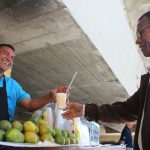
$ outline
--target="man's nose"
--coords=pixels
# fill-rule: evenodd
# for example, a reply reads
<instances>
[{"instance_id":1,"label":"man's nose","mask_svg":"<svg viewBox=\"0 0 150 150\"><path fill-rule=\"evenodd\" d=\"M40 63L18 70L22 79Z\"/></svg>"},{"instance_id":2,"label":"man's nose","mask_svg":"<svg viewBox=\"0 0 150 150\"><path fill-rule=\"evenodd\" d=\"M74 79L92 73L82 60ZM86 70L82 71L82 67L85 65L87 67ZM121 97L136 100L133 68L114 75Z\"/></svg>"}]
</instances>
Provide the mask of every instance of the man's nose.
<instances>
[{"instance_id":1,"label":"man's nose","mask_svg":"<svg viewBox=\"0 0 150 150\"><path fill-rule=\"evenodd\" d=\"M137 45L141 43L141 41L140 37L137 37L136 42L135 42Z\"/></svg>"}]
</instances>

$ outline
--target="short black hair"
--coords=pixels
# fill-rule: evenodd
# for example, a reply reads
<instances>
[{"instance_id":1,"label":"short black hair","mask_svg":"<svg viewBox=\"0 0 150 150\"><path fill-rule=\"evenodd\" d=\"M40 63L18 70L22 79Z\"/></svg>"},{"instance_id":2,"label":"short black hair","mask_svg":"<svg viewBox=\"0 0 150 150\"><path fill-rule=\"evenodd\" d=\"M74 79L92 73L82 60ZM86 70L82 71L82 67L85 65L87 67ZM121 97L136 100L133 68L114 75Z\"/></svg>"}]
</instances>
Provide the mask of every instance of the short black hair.
<instances>
[{"instance_id":1,"label":"short black hair","mask_svg":"<svg viewBox=\"0 0 150 150\"><path fill-rule=\"evenodd\" d=\"M12 45L8 44L0 44L0 48L3 47L8 47L14 51L15 53L15 49Z\"/></svg>"},{"instance_id":2,"label":"short black hair","mask_svg":"<svg viewBox=\"0 0 150 150\"><path fill-rule=\"evenodd\" d=\"M148 17L146 18L150 19L150 11L147 12L141 16L138 20L139 21L144 17Z\"/></svg>"}]
</instances>

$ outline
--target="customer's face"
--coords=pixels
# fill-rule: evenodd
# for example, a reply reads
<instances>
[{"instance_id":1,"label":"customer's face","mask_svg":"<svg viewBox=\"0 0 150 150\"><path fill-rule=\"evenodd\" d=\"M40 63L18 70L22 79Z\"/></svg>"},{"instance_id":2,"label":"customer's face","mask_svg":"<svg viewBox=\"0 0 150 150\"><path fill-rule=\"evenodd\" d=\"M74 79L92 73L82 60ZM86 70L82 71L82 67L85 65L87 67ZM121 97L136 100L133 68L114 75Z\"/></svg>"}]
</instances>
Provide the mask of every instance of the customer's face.
<instances>
[{"instance_id":1,"label":"customer's face","mask_svg":"<svg viewBox=\"0 0 150 150\"><path fill-rule=\"evenodd\" d=\"M13 65L14 57L14 53L12 49L8 47L4 46L2 47L0 47L0 70L1 72L5 72L7 70Z\"/></svg>"},{"instance_id":2,"label":"customer's face","mask_svg":"<svg viewBox=\"0 0 150 150\"><path fill-rule=\"evenodd\" d=\"M137 26L137 37L136 44L140 45L139 46L139 47L143 53L144 56L146 57L150 57L150 19L146 18L148 17L143 17L139 22Z\"/></svg>"}]
</instances>

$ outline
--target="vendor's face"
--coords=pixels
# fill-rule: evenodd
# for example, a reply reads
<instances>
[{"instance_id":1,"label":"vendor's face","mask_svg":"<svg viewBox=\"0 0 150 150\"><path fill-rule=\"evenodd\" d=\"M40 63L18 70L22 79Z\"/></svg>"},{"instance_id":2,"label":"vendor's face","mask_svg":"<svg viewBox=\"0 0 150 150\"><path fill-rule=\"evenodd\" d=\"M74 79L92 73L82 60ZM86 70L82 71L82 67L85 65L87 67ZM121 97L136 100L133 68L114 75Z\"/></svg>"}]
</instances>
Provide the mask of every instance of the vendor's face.
<instances>
[{"instance_id":1,"label":"vendor's face","mask_svg":"<svg viewBox=\"0 0 150 150\"><path fill-rule=\"evenodd\" d=\"M150 19L146 18L148 17L143 17L139 22L137 28L137 37L136 44L140 45L139 46L139 47L143 53L144 56L146 57L150 57Z\"/></svg>"},{"instance_id":2,"label":"vendor's face","mask_svg":"<svg viewBox=\"0 0 150 150\"><path fill-rule=\"evenodd\" d=\"M2 46L4 47L0 47L0 72L4 72L10 68L13 64L14 58L14 51L10 48L6 46Z\"/></svg>"}]
</instances>

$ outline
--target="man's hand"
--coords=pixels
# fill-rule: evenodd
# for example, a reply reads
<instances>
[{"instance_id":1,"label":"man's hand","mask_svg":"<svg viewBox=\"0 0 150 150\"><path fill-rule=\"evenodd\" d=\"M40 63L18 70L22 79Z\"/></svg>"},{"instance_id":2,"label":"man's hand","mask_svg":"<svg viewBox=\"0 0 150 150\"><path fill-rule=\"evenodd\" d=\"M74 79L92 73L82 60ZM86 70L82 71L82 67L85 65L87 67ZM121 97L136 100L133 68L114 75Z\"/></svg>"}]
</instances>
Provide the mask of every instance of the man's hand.
<instances>
[{"instance_id":1,"label":"man's hand","mask_svg":"<svg viewBox=\"0 0 150 150\"><path fill-rule=\"evenodd\" d=\"M81 117L82 115L83 104L77 103L68 103L66 109L66 110L62 115L64 119L71 119L77 117Z\"/></svg>"},{"instance_id":2,"label":"man's hand","mask_svg":"<svg viewBox=\"0 0 150 150\"><path fill-rule=\"evenodd\" d=\"M50 98L50 102L55 102L56 98L56 94L59 93L66 93L66 89L67 91L68 86L62 86L58 87L50 91L49 94Z\"/></svg>"}]
</instances>

